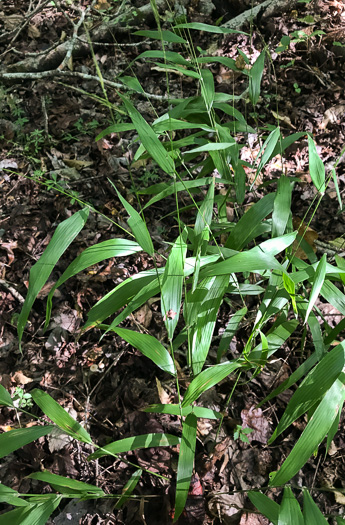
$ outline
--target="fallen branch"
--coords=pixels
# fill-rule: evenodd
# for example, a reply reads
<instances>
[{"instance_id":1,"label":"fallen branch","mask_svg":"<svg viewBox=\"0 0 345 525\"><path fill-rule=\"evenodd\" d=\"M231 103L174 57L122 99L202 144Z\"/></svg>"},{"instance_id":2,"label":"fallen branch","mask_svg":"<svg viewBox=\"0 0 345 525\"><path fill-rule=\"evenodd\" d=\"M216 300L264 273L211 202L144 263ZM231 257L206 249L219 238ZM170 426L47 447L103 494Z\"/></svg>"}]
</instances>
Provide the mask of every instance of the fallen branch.
<instances>
[{"instance_id":1,"label":"fallen branch","mask_svg":"<svg viewBox=\"0 0 345 525\"><path fill-rule=\"evenodd\" d=\"M63 79L70 78L79 78L88 81L97 81L100 85L102 82L107 86L123 90L128 90L132 89L123 84L111 81L104 78L100 79L99 77L79 72L65 71L55 69L50 71L34 72L10 73L0 73L0 80L8 81L29 80L40 80L46 78L52 79L53 78ZM170 99L165 96L157 95L145 92L141 93L137 91L137 95L150 99L169 102Z\"/></svg>"},{"instance_id":2,"label":"fallen branch","mask_svg":"<svg viewBox=\"0 0 345 525\"><path fill-rule=\"evenodd\" d=\"M149 3L137 9L130 7L113 19L94 28L89 31L92 43L95 49L100 46L93 43L94 41L100 43L114 40L114 35L119 35L122 33L128 33L132 26L149 20L153 15L151 4ZM49 53L39 57L31 57L6 67L6 73L25 72L42 72L55 69L63 62L67 54L71 48L73 37L59 45ZM90 53L90 49L86 34L79 36L74 44L71 56L82 56ZM165 0L157 0L156 4L159 10L163 10L167 8L167 4Z\"/></svg>"},{"instance_id":3,"label":"fallen branch","mask_svg":"<svg viewBox=\"0 0 345 525\"><path fill-rule=\"evenodd\" d=\"M298 2L298 0L265 0L264 2L252 8L247 10L241 14L223 24L221 27L240 30L247 24L261 15L261 18L265 18L276 15L286 9L293 9Z\"/></svg>"}]
</instances>

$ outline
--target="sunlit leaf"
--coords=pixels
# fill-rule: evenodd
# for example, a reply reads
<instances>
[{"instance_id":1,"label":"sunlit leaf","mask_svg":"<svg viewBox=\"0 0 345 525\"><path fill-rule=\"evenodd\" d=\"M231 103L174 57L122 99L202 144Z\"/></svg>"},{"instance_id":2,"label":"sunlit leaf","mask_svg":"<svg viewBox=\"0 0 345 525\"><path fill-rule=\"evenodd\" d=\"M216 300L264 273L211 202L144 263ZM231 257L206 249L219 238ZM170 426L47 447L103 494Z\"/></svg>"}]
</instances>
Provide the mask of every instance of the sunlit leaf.
<instances>
[{"instance_id":1,"label":"sunlit leaf","mask_svg":"<svg viewBox=\"0 0 345 525\"><path fill-rule=\"evenodd\" d=\"M31 308L38 294L48 279L54 267L62 255L83 227L88 217L89 209L87 208L79 211L58 225L51 240L43 254L30 270L29 285L28 292L23 306L18 319L17 327L19 342L20 343Z\"/></svg>"},{"instance_id":2,"label":"sunlit leaf","mask_svg":"<svg viewBox=\"0 0 345 525\"><path fill-rule=\"evenodd\" d=\"M172 358L166 348L154 337L150 335L137 332L127 329L117 327L112 329L116 333L131 345L139 350L144 355L153 361L158 367L174 376L176 372Z\"/></svg>"},{"instance_id":3,"label":"sunlit leaf","mask_svg":"<svg viewBox=\"0 0 345 525\"><path fill-rule=\"evenodd\" d=\"M197 427L197 417L192 413L187 416L183 424L182 430L182 434L177 471L176 490L175 504L174 523L179 518L185 506L187 499L192 475L193 471L195 451Z\"/></svg>"},{"instance_id":4,"label":"sunlit leaf","mask_svg":"<svg viewBox=\"0 0 345 525\"><path fill-rule=\"evenodd\" d=\"M88 456L88 460L96 459L105 455L115 455L126 452L143 448L174 446L180 443L180 438L169 434L162 434L159 433L155 434L149 434L134 436L116 441L96 450L95 452Z\"/></svg>"},{"instance_id":5,"label":"sunlit leaf","mask_svg":"<svg viewBox=\"0 0 345 525\"><path fill-rule=\"evenodd\" d=\"M87 431L75 420L48 394L38 389L31 390L32 397L36 403L41 409L59 428L79 441L91 444L92 440Z\"/></svg>"}]
</instances>

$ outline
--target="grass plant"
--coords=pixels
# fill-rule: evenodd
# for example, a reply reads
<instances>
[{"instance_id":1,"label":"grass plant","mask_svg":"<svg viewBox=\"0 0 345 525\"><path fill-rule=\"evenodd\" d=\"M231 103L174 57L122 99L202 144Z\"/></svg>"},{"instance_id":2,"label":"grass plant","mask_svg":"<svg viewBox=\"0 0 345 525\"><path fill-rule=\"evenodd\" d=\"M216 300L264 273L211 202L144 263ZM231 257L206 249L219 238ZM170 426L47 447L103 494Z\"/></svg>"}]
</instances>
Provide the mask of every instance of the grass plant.
<instances>
[{"instance_id":1,"label":"grass plant","mask_svg":"<svg viewBox=\"0 0 345 525\"><path fill-rule=\"evenodd\" d=\"M250 380L258 375L286 341L302 326L310 331L314 350L285 381L259 404L264 404L288 388L294 388L294 392L269 442L273 442L301 416L308 418L306 426L279 470L271 474L268 488L285 487L281 504L276 503L259 491L249 491L250 501L274 524L327 524L307 489L303 489L303 512L288 484L324 441L327 451L336 433L345 397L345 342L337 341L338 331L319 324L315 303L320 296L345 315L344 264L342 258L330 265L325 255L319 259L307 245L300 231L295 231L292 224L291 197L296 178L283 174L271 182L265 196L247 208L243 207L247 196L269 162L307 133L295 133L285 136L278 124L261 129L262 146L253 164L241 160L242 138L255 131L236 107L238 99L247 98L254 112L260 98L266 51L262 51L254 62L246 56L247 67L239 70L234 59L218 56L196 55L191 38L192 31L233 33L216 26L187 22L173 25L170 31L140 31L137 35L162 41L162 49L146 51L136 58L152 62L167 74L173 72L192 78L198 87L196 95L183 99L171 99L168 110L150 123L145 120L129 96L117 93L128 115L128 123L112 124L98 136L96 141L110 133L135 132L140 144L133 161L151 161L161 175L160 183L137 189L138 198L150 196L145 205L138 212L115 187L118 197L128 216L128 229L132 239L116 238L89 247L68 266L48 296L46 327L49 323L54 290L86 268L108 258L125 256L142 251L151 256L152 268L129 277L96 303L89 312L84 328L96 327L106 333L114 333L138 350L174 381L178 399L177 404L157 404L146 407L146 412L180 415L181 428L177 435L158 433L131 436L100 447L81 424L73 419L50 395L38 389L31 390L31 399L52 422L38 417L36 426L11 430L0 435L0 458L57 429L95 450L87 457L92 461L107 455L116 456L140 448L180 446L177 468L174 521L178 519L185 507L194 466L198 418L222 420L222 414L198 404L200 396L231 375L235 382L242 373ZM13 524L44 524L64 498L105 498L105 493L96 486L43 471L31 474L31 478L50 484L55 494L21 494L0 484L0 500L16 508L0 516L0 524L5 520ZM33 304L56 264L87 222L90 209L86 206L59 225L43 255L31 269L27 296L18 320L18 334L20 343ZM175 196L177 232L164 267L157 267L155 260L156 249L145 221L145 210L171 196ZM147 301L160 296L161 313L167 337L162 342L153 335L125 328L120 324ZM217 62L248 79L244 92L236 96L216 91L213 76L208 66ZM330 177L318 155L313 137L308 135L310 176L317 195L310 215L320 203ZM234 312L214 355L209 350L215 347L213 335L223 300L230 301ZM245 320L252 327L242 355L234 359L228 357L229 344ZM121 495L113 495L119 509L132 494L145 469L131 463L133 472ZM194 216L187 224L183 221L180 191L189 196ZM15 408L15 401L0 384L0 405ZM257 296L258 308L254 318L250 317L246 305L247 295ZM189 381L188 388L181 387L180 365L185 365ZM228 222L226 209L230 202L238 214L235 222ZM306 249L309 259L303 260L296 256L297 243ZM190 56L172 50L174 45L185 45ZM242 305L236 312L233 297L241 299ZM259 278L259 285L248 279L253 273ZM130 85L142 91L136 78ZM244 439L250 433L237 429ZM182 360L180 348L188 348ZM246 169L254 174L249 182ZM151 475L166 477L148 470Z\"/></svg>"}]
</instances>

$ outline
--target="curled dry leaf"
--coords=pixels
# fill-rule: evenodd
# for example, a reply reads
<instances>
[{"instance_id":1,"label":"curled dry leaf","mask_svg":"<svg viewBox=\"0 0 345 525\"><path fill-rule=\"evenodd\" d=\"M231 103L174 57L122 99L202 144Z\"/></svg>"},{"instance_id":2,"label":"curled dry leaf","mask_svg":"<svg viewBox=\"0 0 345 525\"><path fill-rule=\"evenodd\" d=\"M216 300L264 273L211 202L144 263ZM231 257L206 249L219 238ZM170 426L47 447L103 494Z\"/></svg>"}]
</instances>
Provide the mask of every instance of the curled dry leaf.
<instances>
[{"instance_id":1,"label":"curled dry leaf","mask_svg":"<svg viewBox=\"0 0 345 525\"><path fill-rule=\"evenodd\" d=\"M4 243L4 242L0 244L0 248L6 251L7 251L8 257L8 265L12 264L14 260L14 255L13 250L17 248L17 241L11 241L13 242L8 242Z\"/></svg>"},{"instance_id":2,"label":"curled dry leaf","mask_svg":"<svg viewBox=\"0 0 345 525\"><path fill-rule=\"evenodd\" d=\"M345 116L345 105L337 105L332 107L325 111L323 120L320 125L320 129L326 129L327 125L330 123L336 123L344 114Z\"/></svg>"},{"instance_id":3,"label":"curled dry leaf","mask_svg":"<svg viewBox=\"0 0 345 525\"><path fill-rule=\"evenodd\" d=\"M174 319L177 314L178 313L174 312L171 308L170 311L169 309L165 315L164 314L163 321L166 321L168 319Z\"/></svg>"},{"instance_id":4,"label":"curled dry leaf","mask_svg":"<svg viewBox=\"0 0 345 525\"><path fill-rule=\"evenodd\" d=\"M12 379L12 381L18 385L25 385L33 381L33 379L26 376L21 372L23 371L19 371L15 372L11 379Z\"/></svg>"}]
</instances>

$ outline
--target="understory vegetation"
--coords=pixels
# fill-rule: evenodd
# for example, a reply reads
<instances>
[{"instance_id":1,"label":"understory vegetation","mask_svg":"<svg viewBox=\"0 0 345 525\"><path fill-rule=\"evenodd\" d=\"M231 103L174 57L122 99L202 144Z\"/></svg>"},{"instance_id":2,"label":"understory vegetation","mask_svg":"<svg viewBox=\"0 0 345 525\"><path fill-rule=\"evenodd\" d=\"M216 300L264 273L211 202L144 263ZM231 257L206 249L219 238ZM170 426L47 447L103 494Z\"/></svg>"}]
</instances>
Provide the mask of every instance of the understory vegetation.
<instances>
[{"instance_id":1,"label":"understory vegetation","mask_svg":"<svg viewBox=\"0 0 345 525\"><path fill-rule=\"evenodd\" d=\"M345 397L345 343L340 335L345 326L344 319L333 328L324 320L317 304L320 298L345 315L345 264L342 253L317 252L309 236L311 221L322 203L329 184L336 189L336 214L343 210L337 174L338 159L326 168L320 156L314 135L308 131L287 131L281 127L278 98L274 125L262 123L258 102L277 93L262 90L262 79L266 66L275 79L274 65L266 42L249 54L240 51L236 59L213 55L193 44L198 35L252 34L178 17L161 27L161 19L152 1L157 29L138 31L134 34L157 44L137 56L122 77L124 89L117 89L118 105L111 103L96 58L92 56L103 91L103 97L86 92L109 110L109 121L95 138L97 142L111 136L126 137L125 145L135 150L127 165L131 178L130 193L110 177L108 183L115 192L123 220L109 219L110 239L88 246L69 264L50 290L46 302L45 329L49 327L56 292L71 278L102 261L116 258L116 263L133 254L145 254L147 269L131 274L90 307L78 338L95 331L103 342L110 334L142 354L155 368L161 403L147 403L140 411L154 415L157 420L166 415L176 422L175 431L152 431L103 442L94 437L87 421L78 421L42 388L19 389L12 395L0 383L0 404L16 413L19 425L0 434L0 458L48 435L68 436L80 447L85 463L121 458L129 473L121 494L108 494L95 483L87 483L44 470L32 473L29 477L52 488L36 494L22 494L0 483L0 501L15 508L0 515L0 522L22 525L45 524L65 499L114 499L114 514L136 496L136 489L143 477L154 476L171 495L170 519L174 522L185 515L185 506L198 476L198 441L203 440L198 427L209 420L215 429L212 451L217 444L234 395L244 385L250 385L276 361L287 359L291 347L299 355L298 365L253 408L260 414L287 390L284 407L265 446L279 447L288 429L299 421L299 437L276 471L270 472L267 486L247 488L247 507L266 517L273 525L330 524L315 502L313 487L302 487L295 478L311 457L328 454L338 430ZM75 212L57 225L50 242L31 269L26 299L16 320L20 352L26 354L25 331L34 303L57 265L97 209L60 180L48 177L38 169L32 178L42 189L66 195ZM138 97L145 98L145 91L136 76L136 64L142 60L167 78L165 110L148 121L137 107ZM297 223L292 204L293 191L301 179L284 168L291 149L302 141L307 146L309 173L313 196L303 217ZM168 446L176 454L173 468L160 470L138 464L131 452ZM137 310L155 302L164 329L158 334L141 324L127 322ZM242 93L218 91L212 69L217 63L241 80ZM182 98L170 97L170 75L186 78L195 88L195 95ZM160 226L158 243L147 217L157 205L166 208L171 227ZM255 438L255 428L238 421L233 425L232 438L250 444ZM29 155L37 156L44 136L38 133L29 136L25 146ZM207 395L223 387L222 410L215 410ZM260 143L253 162L243 155L255 134ZM95 135L98 121L83 128L81 121L74 132ZM217 337L220 312L227 306L227 324ZM280 54L303 34L282 40ZM247 334L245 344L232 344L244 326ZM140 179L133 176L131 166L144 168ZM345 523L341 515L334 517L338 525ZM276 168L265 177L267 167L274 164ZM7 170L14 177L16 170Z\"/></svg>"}]
</instances>

